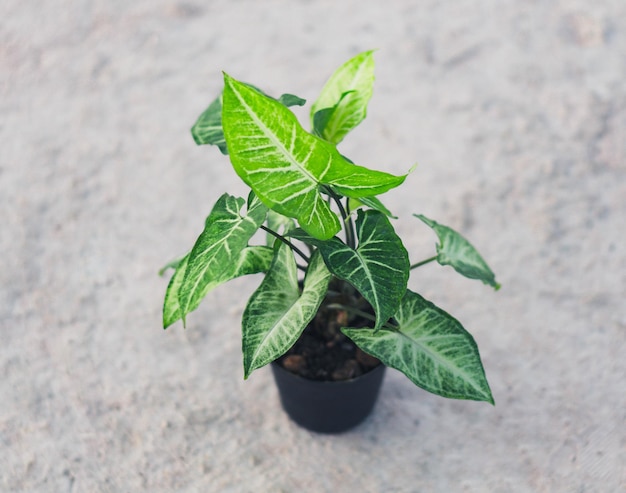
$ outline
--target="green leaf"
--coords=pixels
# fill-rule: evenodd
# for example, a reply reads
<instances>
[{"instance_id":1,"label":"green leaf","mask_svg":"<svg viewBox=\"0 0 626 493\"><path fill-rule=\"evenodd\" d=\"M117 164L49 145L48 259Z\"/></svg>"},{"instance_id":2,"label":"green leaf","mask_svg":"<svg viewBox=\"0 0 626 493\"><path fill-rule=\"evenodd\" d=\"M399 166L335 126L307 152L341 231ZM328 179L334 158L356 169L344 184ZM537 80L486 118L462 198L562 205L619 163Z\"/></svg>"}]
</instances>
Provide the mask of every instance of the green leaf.
<instances>
[{"instance_id":1,"label":"green leaf","mask_svg":"<svg viewBox=\"0 0 626 493\"><path fill-rule=\"evenodd\" d=\"M197 145L204 145L209 144L216 145L223 154L228 154L226 143L223 132L221 120L222 106L222 95L220 94L198 118L191 130L192 135Z\"/></svg>"},{"instance_id":2,"label":"green leaf","mask_svg":"<svg viewBox=\"0 0 626 493\"><path fill-rule=\"evenodd\" d=\"M359 209L356 224L358 245L355 251L336 237L324 242L313 240L295 232L289 235L306 242L310 242L317 247L322 254L328 268L335 276L352 284L370 304L374 309L376 316L375 331L394 315L406 290L409 274L409 261L407 252L388 219L380 212L371 210L365 211Z\"/></svg>"},{"instance_id":3,"label":"green leaf","mask_svg":"<svg viewBox=\"0 0 626 493\"><path fill-rule=\"evenodd\" d=\"M322 137L336 145L344 138L347 133L355 127L366 117L367 105L372 95L374 78L374 68L373 51L366 51L356 56L345 63L333 73L323 88L319 97L312 106L311 113L311 120L313 127L319 131ZM322 111L322 117L316 115ZM332 107L332 111L326 111Z\"/></svg>"},{"instance_id":4,"label":"green leaf","mask_svg":"<svg viewBox=\"0 0 626 493\"><path fill-rule=\"evenodd\" d=\"M278 101L287 107L296 106L302 106L306 104L306 100L295 95L286 93L281 95L278 99Z\"/></svg>"},{"instance_id":5,"label":"green leaf","mask_svg":"<svg viewBox=\"0 0 626 493\"><path fill-rule=\"evenodd\" d=\"M268 270L274 255L273 249L262 246L249 246L242 250L236 262L229 264L229 268L223 271L221 277L212 279L209 283L205 284L201 292L194 298L194 302L187 308L187 312L191 312L197 308L204 297L213 289L219 285L237 277L264 272ZM163 309L163 325L164 329L182 318L179 301L179 291L185 275L189 254L180 260L171 278L166 291Z\"/></svg>"},{"instance_id":6,"label":"green leaf","mask_svg":"<svg viewBox=\"0 0 626 493\"><path fill-rule=\"evenodd\" d=\"M349 199L350 209L355 210L360 207L365 206L383 213L388 217L395 219L398 217L392 214L377 197L363 197L359 199Z\"/></svg>"},{"instance_id":7,"label":"green leaf","mask_svg":"<svg viewBox=\"0 0 626 493\"><path fill-rule=\"evenodd\" d=\"M212 285L215 281L223 279L233 266L240 258L241 251L247 246L249 240L264 221L267 213L266 207L257 199L253 200L245 215L241 212L246 200L223 194L216 203L206 221L204 230L200 235L190 253L183 281L179 289L179 300L181 315L184 323L186 314L196 307L207 292L207 287Z\"/></svg>"},{"instance_id":8,"label":"green leaf","mask_svg":"<svg viewBox=\"0 0 626 493\"><path fill-rule=\"evenodd\" d=\"M221 93L198 118L191 130L192 135L197 145L205 145L207 144L216 145L224 156L228 154L227 146L224 136L222 125L222 95ZM305 104L307 100L291 94L284 94L277 100L287 107L298 105L301 106ZM258 88L254 88L261 92Z\"/></svg>"},{"instance_id":9,"label":"green leaf","mask_svg":"<svg viewBox=\"0 0 626 493\"><path fill-rule=\"evenodd\" d=\"M437 246L437 260L439 264L452 266L457 272L466 277L479 280L491 286L496 290L500 289L501 285L495 281L495 275L474 247L464 237L454 230L446 226L440 224L421 215L413 214L433 229L437 235L440 242Z\"/></svg>"},{"instance_id":10,"label":"green leaf","mask_svg":"<svg viewBox=\"0 0 626 493\"><path fill-rule=\"evenodd\" d=\"M419 295L408 290L395 317L398 326L397 330L385 328L377 332L367 328L358 329L348 328L341 330L349 337L364 351L378 358L386 365L402 372L419 387L438 395L450 398L494 402L475 341L457 320Z\"/></svg>"},{"instance_id":11,"label":"green leaf","mask_svg":"<svg viewBox=\"0 0 626 493\"><path fill-rule=\"evenodd\" d=\"M163 307L163 328L165 329L181 318L181 313L178 298L180 287L184 278L189 254L187 254L178 264L174 273L170 279L166 290Z\"/></svg>"},{"instance_id":12,"label":"green leaf","mask_svg":"<svg viewBox=\"0 0 626 493\"><path fill-rule=\"evenodd\" d=\"M313 116L313 132L317 137L325 138L325 131L329 126L336 111L338 111L344 98L355 91L349 91L342 94L337 102L333 106L319 110Z\"/></svg>"},{"instance_id":13,"label":"green leaf","mask_svg":"<svg viewBox=\"0 0 626 493\"><path fill-rule=\"evenodd\" d=\"M315 315L327 291L330 275L319 254L314 254L308 268L302 293L299 292L296 263L292 252L287 245L281 243L270 269L260 286L252 295L244 312L242 321L243 345L244 377L248 378L252 371L265 365L281 356L292 346Z\"/></svg>"},{"instance_id":14,"label":"green leaf","mask_svg":"<svg viewBox=\"0 0 626 493\"><path fill-rule=\"evenodd\" d=\"M324 185L329 185L345 196L352 197L372 196L385 192L401 184L406 176L399 177L351 164L344 160L334 146L306 132L300 125L292 112L276 101L224 74L225 83L222 120L232 164L236 172L268 207L286 216L297 219L301 227L314 237L320 239L329 239L339 231L341 226L338 218L318 191Z\"/></svg>"}]
</instances>

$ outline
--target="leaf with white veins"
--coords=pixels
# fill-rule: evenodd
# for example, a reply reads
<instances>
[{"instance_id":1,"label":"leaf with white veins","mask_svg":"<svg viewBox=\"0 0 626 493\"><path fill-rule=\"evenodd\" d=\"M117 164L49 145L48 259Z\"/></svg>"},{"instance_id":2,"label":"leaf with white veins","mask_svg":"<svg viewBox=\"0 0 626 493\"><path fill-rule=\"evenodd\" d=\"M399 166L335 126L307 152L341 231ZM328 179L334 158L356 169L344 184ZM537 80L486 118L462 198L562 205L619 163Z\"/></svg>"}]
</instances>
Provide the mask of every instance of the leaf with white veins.
<instances>
[{"instance_id":1,"label":"leaf with white veins","mask_svg":"<svg viewBox=\"0 0 626 493\"><path fill-rule=\"evenodd\" d=\"M303 290L301 294L298 286L297 269L293 253L287 245L281 243L270 268L259 288L252 295L244 312L242 321L244 378L248 378L252 371L265 365L281 356L292 346L315 315L326 293L331 275L318 253L313 255L305 277Z\"/></svg>"},{"instance_id":2,"label":"leaf with white veins","mask_svg":"<svg viewBox=\"0 0 626 493\"><path fill-rule=\"evenodd\" d=\"M345 328L341 330L356 343L362 350L378 358L386 365L402 372L419 387L438 395L450 398L494 402L484 371L476 343L471 335L461 325L457 320L419 295L408 290L394 318L397 323L397 329L384 328L378 332L368 328Z\"/></svg>"},{"instance_id":3,"label":"leaf with white veins","mask_svg":"<svg viewBox=\"0 0 626 493\"><path fill-rule=\"evenodd\" d=\"M320 135L330 142L337 144L355 127L366 117L367 106L373 92L374 72L374 66L373 51L366 51L349 60L336 70L326 83L322 90L320 95L313 105L311 111L311 121L313 126Z\"/></svg>"},{"instance_id":4,"label":"leaf with white veins","mask_svg":"<svg viewBox=\"0 0 626 493\"><path fill-rule=\"evenodd\" d=\"M192 303L187 308L188 313L196 309L204 297L214 288L230 280L241 276L263 272L267 272L274 254L271 248L263 246L248 246L241 251L239 257L234 263L228 264L228 268L222 272L221 276L210 280L194 298ZM189 254L179 260L166 291L163 308L163 324L164 330L181 318L179 299L179 290L184 278Z\"/></svg>"},{"instance_id":5,"label":"leaf with white veins","mask_svg":"<svg viewBox=\"0 0 626 493\"><path fill-rule=\"evenodd\" d=\"M383 213L372 210L358 210L356 225L358 244L356 249L351 248L336 237L324 242L314 240L297 232L289 232L290 236L312 244L319 249L329 269L335 276L352 284L373 308L376 314L375 329L379 329L381 325L394 315L406 290L410 268L408 254L389 221Z\"/></svg>"},{"instance_id":6,"label":"leaf with white veins","mask_svg":"<svg viewBox=\"0 0 626 493\"><path fill-rule=\"evenodd\" d=\"M437 251L437 262L442 265L449 265L466 278L481 280L482 282L491 286L496 290L500 289L500 284L496 282L495 275L475 248L460 234L451 228L437 223L436 221L429 219L422 215L413 214L433 229L439 238L440 243L436 245Z\"/></svg>"},{"instance_id":7,"label":"leaf with white veins","mask_svg":"<svg viewBox=\"0 0 626 493\"><path fill-rule=\"evenodd\" d=\"M222 153L227 156L228 152L222 125L222 95L221 93L198 118L191 130L192 136L197 145L216 145ZM292 94L287 93L280 96L278 101L287 107L294 106L301 106L305 104L306 100Z\"/></svg>"},{"instance_id":8,"label":"leaf with white veins","mask_svg":"<svg viewBox=\"0 0 626 493\"><path fill-rule=\"evenodd\" d=\"M251 204L244 216L242 209L245 203L245 199L223 194L216 203L205 223L205 228L197 240L189 255L183 280L178 290L181 317L185 322L185 317L193 308L198 306L199 301L205 296L207 287L217 280L221 280L240 259L241 251L247 247L249 240L259 228L265 219L268 210L257 198L253 199Z\"/></svg>"},{"instance_id":9,"label":"leaf with white veins","mask_svg":"<svg viewBox=\"0 0 626 493\"><path fill-rule=\"evenodd\" d=\"M293 113L275 100L224 74L225 86L223 96L223 106L222 121L232 165L237 173L267 206L283 215L297 219L301 227L317 239L329 239L341 229L340 220L319 192L323 185L329 185L343 195L356 198L381 194L401 184L405 178L351 164L342 157L333 145L305 131L300 125Z\"/></svg>"}]
</instances>

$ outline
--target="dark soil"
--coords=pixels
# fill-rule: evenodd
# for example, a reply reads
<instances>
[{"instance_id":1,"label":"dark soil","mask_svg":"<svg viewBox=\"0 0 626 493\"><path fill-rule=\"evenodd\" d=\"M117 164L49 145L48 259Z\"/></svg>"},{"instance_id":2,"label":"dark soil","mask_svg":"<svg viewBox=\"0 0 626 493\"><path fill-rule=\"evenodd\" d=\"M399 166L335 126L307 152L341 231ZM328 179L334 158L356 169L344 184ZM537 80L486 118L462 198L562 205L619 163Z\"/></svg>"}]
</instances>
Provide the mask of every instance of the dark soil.
<instances>
[{"instance_id":1,"label":"dark soil","mask_svg":"<svg viewBox=\"0 0 626 493\"><path fill-rule=\"evenodd\" d=\"M353 307L362 312L373 314L372 308L348 283L334 279L331 283L326 297L315 316L293 347L277 361L286 370L308 379L320 381L337 381L351 379L368 372L380 364L379 360L361 350L339 330L343 327L359 328L373 326L373 322L366 318L352 314L347 310L331 308L327 306L336 304Z\"/></svg>"}]
</instances>

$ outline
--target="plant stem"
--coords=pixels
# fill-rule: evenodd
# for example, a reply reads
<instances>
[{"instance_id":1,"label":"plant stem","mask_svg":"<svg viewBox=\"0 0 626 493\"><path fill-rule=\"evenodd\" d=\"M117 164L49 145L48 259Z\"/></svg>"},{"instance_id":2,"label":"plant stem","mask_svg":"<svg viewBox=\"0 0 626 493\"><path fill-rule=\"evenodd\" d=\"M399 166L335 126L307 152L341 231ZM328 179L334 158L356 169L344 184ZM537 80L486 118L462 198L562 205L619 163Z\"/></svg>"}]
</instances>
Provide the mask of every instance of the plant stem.
<instances>
[{"instance_id":1,"label":"plant stem","mask_svg":"<svg viewBox=\"0 0 626 493\"><path fill-rule=\"evenodd\" d=\"M346 198L346 205L345 210L346 218L344 221L348 220L347 227L347 231L349 231L352 239L352 248L355 249L356 247L356 235L354 227L354 223L352 219L349 201L349 198Z\"/></svg>"},{"instance_id":2,"label":"plant stem","mask_svg":"<svg viewBox=\"0 0 626 493\"><path fill-rule=\"evenodd\" d=\"M339 196L329 187L327 187L328 194L336 203L343 220L345 226L346 236L346 242L349 247L353 249L356 247L356 237L354 229L354 225L352 220L349 214L344 207Z\"/></svg>"},{"instance_id":3,"label":"plant stem","mask_svg":"<svg viewBox=\"0 0 626 493\"><path fill-rule=\"evenodd\" d=\"M287 245L304 260L308 263L310 262L310 258L283 236L272 230L264 225L261 225L260 228L275 237L279 240Z\"/></svg>"},{"instance_id":4,"label":"plant stem","mask_svg":"<svg viewBox=\"0 0 626 493\"><path fill-rule=\"evenodd\" d=\"M414 269L421 266L437 260L438 256L434 256L432 257L427 259L420 262L418 262L410 266L410 270Z\"/></svg>"}]
</instances>

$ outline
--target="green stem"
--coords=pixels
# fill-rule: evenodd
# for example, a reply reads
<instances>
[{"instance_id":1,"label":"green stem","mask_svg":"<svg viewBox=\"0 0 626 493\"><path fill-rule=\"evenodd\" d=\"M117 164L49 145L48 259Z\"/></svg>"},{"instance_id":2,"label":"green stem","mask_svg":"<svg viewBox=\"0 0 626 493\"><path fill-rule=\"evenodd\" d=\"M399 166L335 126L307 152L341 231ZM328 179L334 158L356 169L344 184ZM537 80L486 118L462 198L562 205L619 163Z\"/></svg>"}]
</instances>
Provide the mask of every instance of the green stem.
<instances>
[{"instance_id":1,"label":"green stem","mask_svg":"<svg viewBox=\"0 0 626 493\"><path fill-rule=\"evenodd\" d=\"M308 263L310 262L310 258L283 236L272 230L264 225L261 225L260 228L275 237L279 240L287 245L304 260Z\"/></svg>"},{"instance_id":2,"label":"green stem","mask_svg":"<svg viewBox=\"0 0 626 493\"><path fill-rule=\"evenodd\" d=\"M414 269L421 266L437 260L438 256L434 256L432 257L427 259L420 262L418 262L410 266L410 270Z\"/></svg>"}]
</instances>

